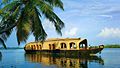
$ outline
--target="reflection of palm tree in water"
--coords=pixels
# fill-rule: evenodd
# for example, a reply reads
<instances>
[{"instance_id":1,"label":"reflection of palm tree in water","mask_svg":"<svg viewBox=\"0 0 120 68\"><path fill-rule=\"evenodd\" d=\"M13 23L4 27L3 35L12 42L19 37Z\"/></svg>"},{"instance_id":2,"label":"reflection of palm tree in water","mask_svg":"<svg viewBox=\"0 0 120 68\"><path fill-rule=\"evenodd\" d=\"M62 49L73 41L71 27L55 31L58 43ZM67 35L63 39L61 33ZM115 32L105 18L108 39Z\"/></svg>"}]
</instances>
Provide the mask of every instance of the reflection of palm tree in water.
<instances>
[{"instance_id":1,"label":"reflection of palm tree in water","mask_svg":"<svg viewBox=\"0 0 120 68\"><path fill-rule=\"evenodd\" d=\"M104 61L99 57L95 56L91 56L87 57L89 56L85 57L74 57L76 58L72 57L65 57L55 56L48 54L50 55L46 54L25 54L25 59L26 61L35 62L47 65L52 65L53 64L58 66L59 67L72 68L70 67L75 68L88 68L88 61L90 63L91 62L95 62L103 65L104 63Z\"/></svg>"},{"instance_id":2,"label":"reflection of palm tree in water","mask_svg":"<svg viewBox=\"0 0 120 68\"><path fill-rule=\"evenodd\" d=\"M2 53L0 51L0 62L2 59Z\"/></svg>"}]
</instances>

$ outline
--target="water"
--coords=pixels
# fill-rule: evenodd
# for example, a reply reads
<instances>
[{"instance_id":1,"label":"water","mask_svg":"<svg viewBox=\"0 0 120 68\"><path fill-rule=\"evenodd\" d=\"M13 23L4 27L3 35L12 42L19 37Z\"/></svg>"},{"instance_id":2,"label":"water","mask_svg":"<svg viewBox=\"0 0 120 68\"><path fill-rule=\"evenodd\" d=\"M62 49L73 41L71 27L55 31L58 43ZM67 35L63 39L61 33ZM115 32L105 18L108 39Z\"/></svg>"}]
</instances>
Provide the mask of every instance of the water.
<instances>
[{"instance_id":1,"label":"water","mask_svg":"<svg viewBox=\"0 0 120 68\"><path fill-rule=\"evenodd\" d=\"M97 56L85 57L78 57L80 58L74 57L67 57L53 56L49 55L37 54L25 54L24 50L22 49L17 49L11 50L13 49L5 50L0 50L2 54L0 57L0 68L120 68L120 48L107 48L109 49L104 49L101 54L97 54Z\"/></svg>"}]
</instances>

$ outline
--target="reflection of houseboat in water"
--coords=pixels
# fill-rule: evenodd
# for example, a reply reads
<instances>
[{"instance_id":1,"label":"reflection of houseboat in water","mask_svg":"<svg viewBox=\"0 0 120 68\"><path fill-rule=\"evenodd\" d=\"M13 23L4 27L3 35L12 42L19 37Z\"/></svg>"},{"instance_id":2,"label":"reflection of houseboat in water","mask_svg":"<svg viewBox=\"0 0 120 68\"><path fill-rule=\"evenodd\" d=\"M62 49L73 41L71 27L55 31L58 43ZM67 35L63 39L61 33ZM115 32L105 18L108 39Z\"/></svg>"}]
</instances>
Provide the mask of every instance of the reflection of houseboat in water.
<instances>
[{"instance_id":1,"label":"reflection of houseboat in water","mask_svg":"<svg viewBox=\"0 0 120 68\"><path fill-rule=\"evenodd\" d=\"M92 48L88 47L87 40L88 39L74 38L56 38L54 39L50 39L46 40L43 44L40 42L31 42L25 45L24 50L25 48L26 53L37 52L45 52L56 53L63 54L61 53L66 54L72 54L70 55L74 54L79 55L84 55L95 54L99 52L101 52L101 49L102 51L104 47L105 46L101 45L97 48Z\"/></svg>"},{"instance_id":2,"label":"reflection of houseboat in water","mask_svg":"<svg viewBox=\"0 0 120 68\"><path fill-rule=\"evenodd\" d=\"M100 65L104 65L104 61L99 57L95 56L79 57L78 58L70 57L72 58L68 57L57 57L59 56L56 57L52 55L44 54L25 54L25 60L31 62L36 63L40 63L46 66L48 66L55 65L56 67L57 68L88 68L89 64L87 63L98 63Z\"/></svg>"}]
</instances>

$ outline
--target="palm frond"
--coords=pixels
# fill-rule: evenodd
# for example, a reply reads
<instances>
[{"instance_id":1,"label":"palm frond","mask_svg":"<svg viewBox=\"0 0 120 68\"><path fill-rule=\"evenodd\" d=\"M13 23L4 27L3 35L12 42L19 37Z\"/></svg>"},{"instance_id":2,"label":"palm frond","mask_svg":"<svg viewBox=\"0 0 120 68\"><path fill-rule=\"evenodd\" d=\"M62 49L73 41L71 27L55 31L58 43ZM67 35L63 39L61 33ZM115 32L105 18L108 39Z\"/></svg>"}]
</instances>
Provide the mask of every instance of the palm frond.
<instances>
[{"instance_id":1,"label":"palm frond","mask_svg":"<svg viewBox=\"0 0 120 68\"><path fill-rule=\"evenodd\" d=\"M26 41L30 33L33 33L34 36L36 41L44 41L46 39L47 35L44 29L43 28L41 18L40 18L42 14L51 21L54 25L56 29L57 33L60 33L58 34L62 35L61 30L64 26L64 24L60 19L54 12L53 8L56 7L63 9L63 2L62 4L61 0L2 0L2 3L4 7L1 7L0 12L0 16L2 16L2 20L0 24L0 32L1 36L0 37L3 41L4 42L6 40L13 30L14 27L16 27L16 32L18 33L16 33L18 44L20 44L20 42Z\"/></svg>"},{"instance_id":2,"label":"palm frond","mask_svg":"<svg viewBox=\"0 0 120 68\"><path fill-rule=\"evenodd\" d=\"M9 37L13 30L13 26L14 28L15 26L13 23L16 21L11 17L13 16L10 17L6 20L2 20L0 24L0 33L1 37L5 40Z\"/></svg>"},{"instance_id":3,"label":"palm frond","mask_svg":"<svg viewBox=\"0 0 120 68\"><path fill-rule=\"evenodd\" d=\"M18 23L17 26L17 36L16 34L18 43L19 45L21 41L22 43L24 41L25 43L29 35L31 30L31 26L29 22L29 20L25 19L25 18L24 14L22 14L17 23Z\"/></svg>"},{"instance_id":4,"label":"palm frond","mask_svg":"<svg viewBox=\"0 0 120 68\"><path fill-rule=\"evenodd\" d=\"M2 0L2 3L5 4L9 3L11 0Z\"/></svg>"},{"instance_id":5,"label":"palm frond","mask_svg":"<svg viewBox=\"0 0 120 68\"><path fill-rule=\"evenodd\" d=\"M46 3L41 1L40 3L41 3L39 6L39 8L41 11L46 17L47 18L53 23L55 27L58 34L62 35L61 30L64 26L64 24L61 20L53 11L49 5L50 4L46 4Z\"/></svg>"},{"instance_id":6,"label":"palm frond","mask_svg":"<svg viewBox=\"0 0 120 68\"><path fill-rule=\"evenodd\" d=\"M18 6L21 4L19 1L14 1L6 5L1 9L3 10L0 10L1 11L8 12L12 13L10 12L14 12L14 11L17 7Z\"/></svg>"},{"instance_id":7,"label":"palm frond","mask_svg":"<svg viewBox=\"0 0 120 68\"><path fill-rule=\"evenodd\" d=\"M55 7L58 7L62 9L63 10L64 10L62 1L60 0L43 0L46 2Z\"/></svg>"},{"instance_id":8,"label":"palm frond","mask_svg":"<svg viewBox=\"0 0 120 68\"><path fill-rule=\"evenodd\" d=\"M5 49L7 49L6 44L5 44L3 39L1 37L0 40L0 44L2 44Z\"/></svg>"},{"instance_id":9,"label":"palm frond","mask_svg":"<svg viewBox=\"0 0 120 68\"><path fill-rule=\"evenodd\" d=\"M25 6L21 11L20 18L18 18L17 23L17 36L16 34L18 43L19 45L21 41L22 43L24 41L25 43L31 31L31 26L32 28L30 18L31 13L30 15L31 10L32 12L32 7L31 9L29 5L31 4L26 4Z\"/></svg>"},{"instance_id":10,"label":"palm frond","mask_svg":"<svg viewBox=\"0 0 120 68\"><path fill-rule=\"evenodd\" d=\"M35 6L34 11L34 13L32 21L33 21L33 35L35 36L35 40L38 41L39 40L40 41L44 41L46 39L47 35L42 26L42 24L40 18L39 19L40 14Z\"/></svg>"},{"instance_id":11,"label":"palm frond","mask_svg":"<svg viewBox=\"0 0 120 68\"><path fill-rule=\"evenodd\" d=\"M7 36L9 32L10 35L12 29L18 24L15 23L17 18L18 18L19 12L18 8L20 7L18 7L12 15L7 17L8 18L4 17L3 17L1 22L0 25L0 34L4 33L5 35L5 32Z\"/></svg>"}]
</instances>

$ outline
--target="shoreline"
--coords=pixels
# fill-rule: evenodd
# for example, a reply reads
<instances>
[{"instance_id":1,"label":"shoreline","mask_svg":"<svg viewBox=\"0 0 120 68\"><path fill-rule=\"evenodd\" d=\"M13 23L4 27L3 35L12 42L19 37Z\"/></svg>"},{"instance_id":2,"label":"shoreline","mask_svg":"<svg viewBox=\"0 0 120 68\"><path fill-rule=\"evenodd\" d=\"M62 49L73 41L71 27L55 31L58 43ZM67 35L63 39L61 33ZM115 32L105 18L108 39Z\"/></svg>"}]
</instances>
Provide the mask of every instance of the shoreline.
<instances>
[{"instance_id":1,"label":"shoreline","mask_svg":"<svg viewBox=\"0 0 120 68\"><path fill-rule=\"evenodd\" d=\"M117 45L114 44L112 45L104 45L104 48L120 48L120 45L116 44ZM7 47L6 51L8 49L24 49L24 47ZM1 47L0 49L6 49L2 47ZM97 46L90 46L93 47L99 47Z\"/></svg>"}]
</instances>

